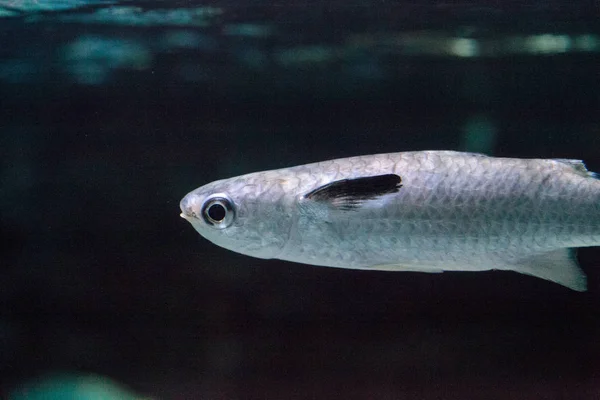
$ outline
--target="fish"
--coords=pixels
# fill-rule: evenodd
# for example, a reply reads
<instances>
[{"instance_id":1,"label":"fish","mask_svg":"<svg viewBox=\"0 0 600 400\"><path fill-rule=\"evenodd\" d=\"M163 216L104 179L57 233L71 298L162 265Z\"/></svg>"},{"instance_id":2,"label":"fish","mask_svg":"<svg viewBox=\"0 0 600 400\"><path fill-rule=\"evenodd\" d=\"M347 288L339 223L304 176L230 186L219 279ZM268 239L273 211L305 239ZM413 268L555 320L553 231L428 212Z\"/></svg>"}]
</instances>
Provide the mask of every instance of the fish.
<instances>
[{"instance_id":1,"label":"fish","mask_svg":"<svg viewBox=\"0 0 600 400\"><path fill-rule=\"evenodd\" d=\"M437 273L447 271L512 271L554 282L577 291L586 291L587 277L576 261L575 248L600 245L600 175L589 171L581 160L502 158L480 154L441 150L370 154L248 174L212 182L191 191L180 201L181 217L190 222L200 235L217 245L238 253L264 259L275 259L320 266L379 271L405 271Z\"/></svg>"}]
</instances>

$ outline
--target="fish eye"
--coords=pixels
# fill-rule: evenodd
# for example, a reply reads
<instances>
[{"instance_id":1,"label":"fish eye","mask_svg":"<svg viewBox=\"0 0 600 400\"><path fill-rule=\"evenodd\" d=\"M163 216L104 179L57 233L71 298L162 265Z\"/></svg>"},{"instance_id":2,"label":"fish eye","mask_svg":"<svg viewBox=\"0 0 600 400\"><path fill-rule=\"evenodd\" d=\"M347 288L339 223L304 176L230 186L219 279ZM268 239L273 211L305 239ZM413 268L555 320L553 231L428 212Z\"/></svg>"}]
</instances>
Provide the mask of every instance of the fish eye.
<instances>
[{"instance_id":1,"label":"fish eye","mask_svg":"<svg viewBox=\"0 0 600 400\"><path fill-rule=\"evenodd\" d=\"M218 229L223 229L231 225L235 216L234 203L228 196L222 193L214 194L208 197L205 201L202 208L202 217L207 224Z\"/></svg>"},{"instance_id":2,"label":"fish eye","mask_svg":"<svg viewBox=\"0 0 600 400\"><path fill-rule=\"evenodd\" d=\"M208 217L212 220L221 222L224 219L226 215L226 210L224 206L222 204L214 202L208 207L207 212Z\"/></svg>"}]
</instances>

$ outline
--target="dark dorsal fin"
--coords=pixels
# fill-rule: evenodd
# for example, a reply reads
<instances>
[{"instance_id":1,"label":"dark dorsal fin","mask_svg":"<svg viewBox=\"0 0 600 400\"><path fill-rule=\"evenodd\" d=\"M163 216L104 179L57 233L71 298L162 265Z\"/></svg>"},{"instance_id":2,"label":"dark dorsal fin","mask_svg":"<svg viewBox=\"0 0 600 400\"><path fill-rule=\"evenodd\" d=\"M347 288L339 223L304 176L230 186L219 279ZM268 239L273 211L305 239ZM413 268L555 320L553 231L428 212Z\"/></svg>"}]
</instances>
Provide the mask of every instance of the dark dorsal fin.
<instances>
[{"instance_id":1,"label":"dark dorsal fin","mask_svg":"<svg viewBox=\"0 0 600 400\"><path fill-rule=\"evenodd\" d=\"M373 199L383 195L397 192L401 186L401 177L394 174L382 175L349 179L345 179L332 182L317 188L305 195L304 198L314 201L322 202L326 202L335 207L345 210L350 210L358 208L364 201Z\"/></svg>"}]
</instances>

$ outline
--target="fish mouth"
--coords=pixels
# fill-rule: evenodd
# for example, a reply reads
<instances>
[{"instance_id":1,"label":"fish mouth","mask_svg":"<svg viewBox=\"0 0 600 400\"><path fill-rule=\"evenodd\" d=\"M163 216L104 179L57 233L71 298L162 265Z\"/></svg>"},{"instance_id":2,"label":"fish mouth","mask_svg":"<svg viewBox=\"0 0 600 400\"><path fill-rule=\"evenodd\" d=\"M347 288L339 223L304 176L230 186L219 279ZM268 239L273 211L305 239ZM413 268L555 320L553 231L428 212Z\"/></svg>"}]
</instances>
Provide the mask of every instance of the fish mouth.
<instances>
[{"instance_id":1,"label":"fish mouth","mask_svg":"<svg viewBox=\"0 0 600 400\"><path fill-rule=\"evenodd\" d=\"M181 209L180 217L181 217L189 221L191 221L195 216L195 214L193 210L193 206L194 202L192 198L191 199L189 194L188 193L180 202L180 211Z\"/></svg>"},{"instance_id":2,"label":"fish mouth","mask_svg":"<svg viewBox=\"0 0 600 400\"><path fill-rule=\"evenodd\" d=\"M182 210L182 212L178 215L182 218L190 222L196 218L194 217L196 217L194 213L190 211Z\"/></svg>"}]
</instances>

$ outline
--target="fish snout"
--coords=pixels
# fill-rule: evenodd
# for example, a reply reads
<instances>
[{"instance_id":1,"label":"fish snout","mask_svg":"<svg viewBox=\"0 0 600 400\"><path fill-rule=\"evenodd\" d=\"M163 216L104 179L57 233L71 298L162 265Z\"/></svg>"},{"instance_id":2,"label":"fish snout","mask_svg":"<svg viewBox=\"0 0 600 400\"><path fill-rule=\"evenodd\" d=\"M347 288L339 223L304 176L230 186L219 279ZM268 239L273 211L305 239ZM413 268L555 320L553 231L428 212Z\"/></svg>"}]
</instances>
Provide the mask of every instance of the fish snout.
<instances>
[{"instance_id":1,"label":"fish snout","mask_svg":"<svg viewBox=\"0 0 600 400\"><path fill-rule=\"evenodd\" d=\"M195 198L192 194L188 194L181 200L180 205L181 212L180 216L185 219L190 220L198 217L195 211L195 207L196 203Z\"/></svg>"}]
</instances>

